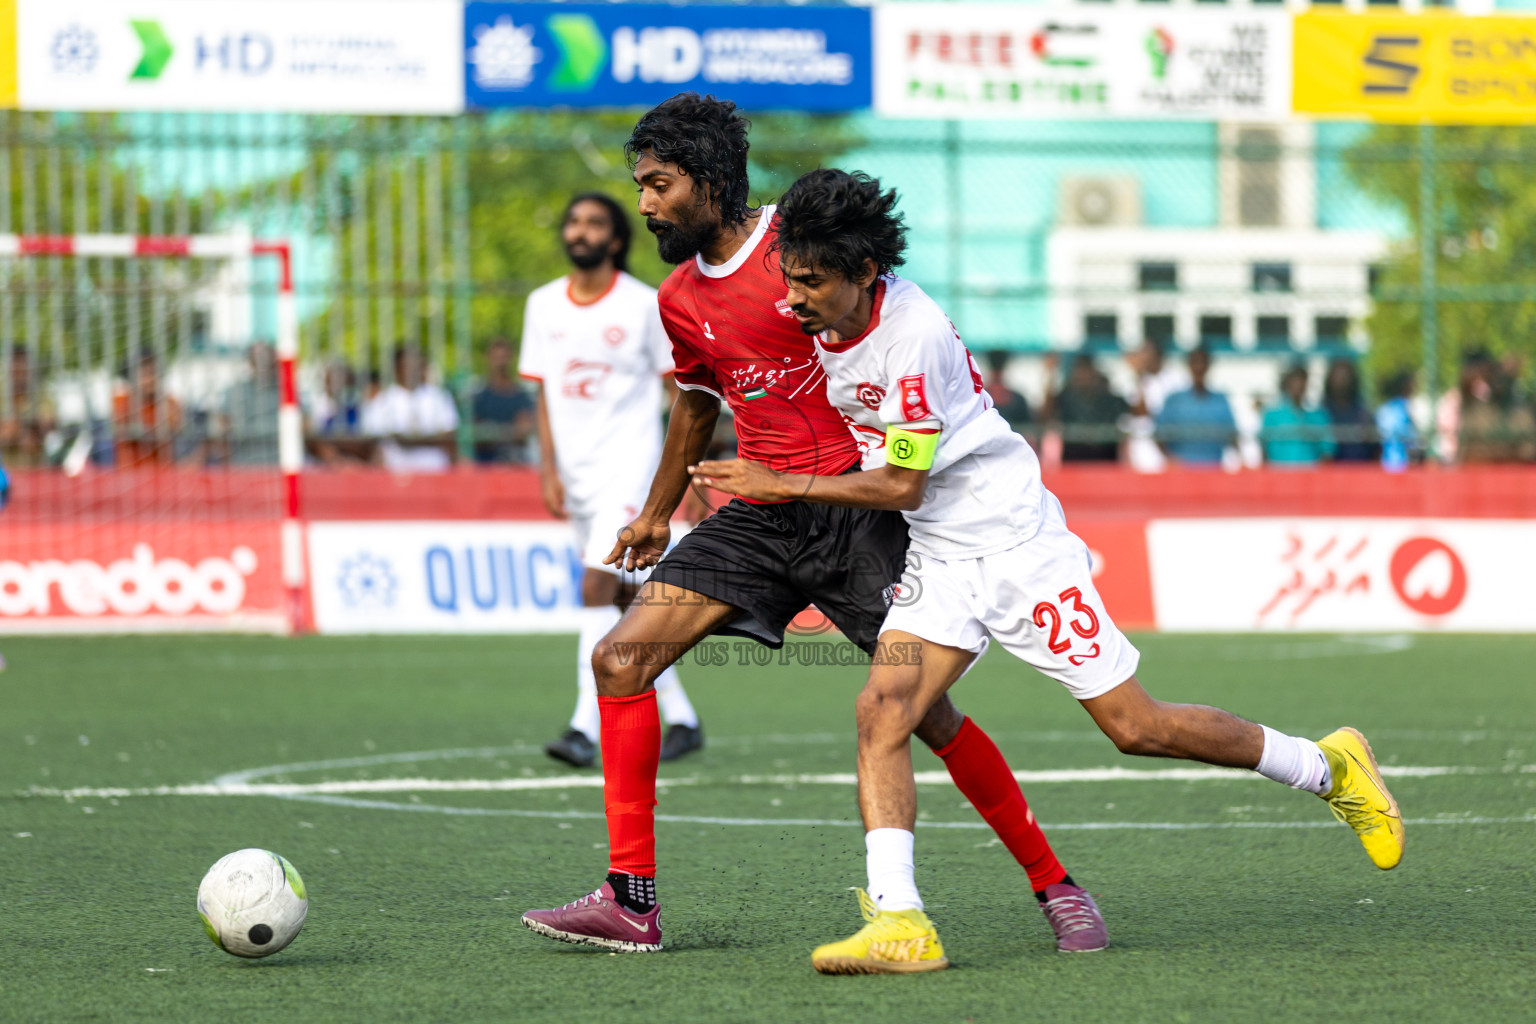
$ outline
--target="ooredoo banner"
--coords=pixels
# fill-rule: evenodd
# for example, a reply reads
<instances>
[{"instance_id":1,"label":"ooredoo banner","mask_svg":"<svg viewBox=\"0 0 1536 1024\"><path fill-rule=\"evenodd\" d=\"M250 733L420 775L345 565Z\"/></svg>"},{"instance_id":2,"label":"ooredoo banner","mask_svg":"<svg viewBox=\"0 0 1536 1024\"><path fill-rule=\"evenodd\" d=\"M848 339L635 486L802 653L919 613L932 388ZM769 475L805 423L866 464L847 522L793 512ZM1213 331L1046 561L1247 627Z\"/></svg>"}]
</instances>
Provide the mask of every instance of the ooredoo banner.
<instances>
[{"instance_id":1,"label":"ooredoo banner","mask_svg":"<svg viewBox=\"0 0 1536 1024\"><path fill-rule=\"evenodd\" d=\"M735 5L572 4L470 2L466 7L463 44L466 99L471 107L630 107L651 105L688 89L727 97L746 108L832 111L868 108L871 98L871 32L869 11L863 8L787 4Z\"/></svg>"},{"instance_id":2,"label":"ooredoo banner","mask_svg":"<svg viewBox=\"0 0 1536 1024\"><path fill-rule=\"evenodd\" d=\"M1233 631L1298 630L1322 632L1360 630L1536 631L1536 603L1530 596L1529 581L1536 577L1536 522L1519 520L1433 520L1369 518L1156 519L1147 525L1147 543L1158 629L1170 631Z\"/></svg>"},{"instance_id":3,"label":"ooredoo banner","mask_svg":"<svg viewBox=\"0 0 1536 1024\"><path fill-rule=\"evenodd\" d=\"M29 110L82 110L272 111L381 114L452 114L463 110L462 39L463 7L457 0L219 0L141 0L130 5L117 0L19 0L17 36L19 106Z\"/></svg>"},{"instance_id":4,"label":"ooredoo banner","mask_svg":"<svg viewBox=\"0 0 1536 1024\"><path fill-rule=\"evenodd\" d=\"M1061 7L1005 4L916 2L879 5L875 12L876 111L884 116L928 118L1284 118L1291 113L1291 18L1284 11L1132 10L1120 5Z\"/></svg>"},{"instance_id":5,"label":"ooredoo banner","mask_svg":"<svg viewBox=\"0 0 1536 1024\"><path fill-rule=\"evenodd\" d=\"M308 528L309 563L315 626L321 633L502 633L571 632L579 627L580 588L583 568L571 526L562 522L318 522Z\"/></svg>"},{"instance_id":6,"label":"ooredoo banner","mask_svg":"<svg viewBox=\"0 0 1536 1024\"><path fill-rule=\"evenodd\" d=\"M288 625L280 567L278 524L244 521L160 522L95 527L89 524L7 523L0 546L0 633L20 633L63 631L108 632L207 630L285 630Z\"/></svg>"}]
</instances>

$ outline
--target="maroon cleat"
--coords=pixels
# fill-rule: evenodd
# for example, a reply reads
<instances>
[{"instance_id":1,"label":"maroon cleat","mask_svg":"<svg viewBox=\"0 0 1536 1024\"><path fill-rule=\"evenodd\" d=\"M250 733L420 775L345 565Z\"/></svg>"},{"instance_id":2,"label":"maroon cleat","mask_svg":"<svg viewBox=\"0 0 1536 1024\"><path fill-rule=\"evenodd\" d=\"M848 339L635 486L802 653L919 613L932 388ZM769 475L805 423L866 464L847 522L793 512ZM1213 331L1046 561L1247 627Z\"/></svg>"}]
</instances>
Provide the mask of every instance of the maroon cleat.
<instances>
[{"instance_id":1,"label":"maroon cleat","mask_svg":"<svg viewBox=\"0 0 1536 1024\"><path fill-rule=\"evenodd\" d=\"M1090 895L1082 888L1072 884L1057 883L1046 887L1042 909L1056 936L1058 952L1087 952L1108 948L1109 940L1102 916Z\"/></svg>"},{"instance_id":2,"label":"maroon cleat","mask_svg":"<svg viewBox=\"0 0 1536 1024\"><path fill-rule=\"evenodd\" d=\"M559 941L588 945L619 952L657 952L662 950L658 905L645 914L634 913L615 902L613 889L606 881L599 889L573 902L556 909L527 911L521 918L522 923L532 931Z\"/></svg>"}]
</instances>

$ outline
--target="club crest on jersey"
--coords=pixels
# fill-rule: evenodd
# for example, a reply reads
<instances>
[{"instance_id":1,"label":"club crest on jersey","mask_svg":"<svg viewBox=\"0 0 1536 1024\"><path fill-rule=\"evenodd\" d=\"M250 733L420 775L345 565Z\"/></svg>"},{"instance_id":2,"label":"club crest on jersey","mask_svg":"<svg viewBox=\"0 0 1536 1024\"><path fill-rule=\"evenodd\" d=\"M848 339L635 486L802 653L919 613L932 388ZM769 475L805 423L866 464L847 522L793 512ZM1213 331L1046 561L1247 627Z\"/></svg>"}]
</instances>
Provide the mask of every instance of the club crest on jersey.
<instances>
[{"instance_id":1,"label":"club crest on jersey","mask_svg":"<svg viewBox=\"0 0 1536 1024\"><path fill-rule=\"evenodd\" d=\"M603 337L606 343L612 347L616 347L622 344L628 335L622 326L614 325L605 329Z\"/></svg>"},{"instance_id":2,"label":"club crest on jersey","mask_svg":"<svg viewBox=\"0 0 1536 1024\"><path fill-rule=\"evenodd\" d=\"M779 315L789 318L794 318L795 315L786 299L780 299L775 302L775 309Z\"/></svg>"},{"instance_id":3,"label":"club crest on jersey","mask_svg":"<svg viewBox=\"0 0 1536 1024\"><path fill-rule=\"evenodd\" d=\"M898 384L902 400L902 411L903 419L910 421L930 418L931 414L926 399L924 374L899 377Z\"/></svg>"},{"instance_id":4,"label":"club crest on jersey","mask_svg":"<svg viewBox=\"0 0 1536 1024\"><path fill-rule=\"evenodd\" d=\"M856 390L856 398L869 409L878 411L885 398L885 389L868 381L858 383Z\"/></svg>"}]
</instances>

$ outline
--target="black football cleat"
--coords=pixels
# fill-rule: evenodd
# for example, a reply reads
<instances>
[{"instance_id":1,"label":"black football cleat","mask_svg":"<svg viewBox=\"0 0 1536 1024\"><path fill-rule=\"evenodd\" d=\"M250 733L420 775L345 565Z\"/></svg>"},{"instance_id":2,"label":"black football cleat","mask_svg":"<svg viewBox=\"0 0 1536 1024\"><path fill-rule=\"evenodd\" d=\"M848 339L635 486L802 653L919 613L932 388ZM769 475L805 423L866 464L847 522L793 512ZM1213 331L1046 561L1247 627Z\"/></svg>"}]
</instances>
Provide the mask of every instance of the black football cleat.
<instances>
[{"instance_id":1,"label":"black football cleat","mask_svg":"<svg viewBox=\"0 0 1536 1024\"><path fill-rule=\"evenodd\" d=\"M597 751L595 743L580 730L570 729L562 737L546 744L544 750L551 757L579 768L589 767L595 762Z\"/></svg>"},{"instance_id":2,"label":"black football cleat","mask_svg":"<svg viewBox=\"0 0 1536 1024\"><path fill-rule=\"evenodd\" d=\"M677 759L689 753L703 749L704 743L702 724L691 726L673 723L664 736L660 752L660 760L664 762Z\"/></svg>"}]
</instances>

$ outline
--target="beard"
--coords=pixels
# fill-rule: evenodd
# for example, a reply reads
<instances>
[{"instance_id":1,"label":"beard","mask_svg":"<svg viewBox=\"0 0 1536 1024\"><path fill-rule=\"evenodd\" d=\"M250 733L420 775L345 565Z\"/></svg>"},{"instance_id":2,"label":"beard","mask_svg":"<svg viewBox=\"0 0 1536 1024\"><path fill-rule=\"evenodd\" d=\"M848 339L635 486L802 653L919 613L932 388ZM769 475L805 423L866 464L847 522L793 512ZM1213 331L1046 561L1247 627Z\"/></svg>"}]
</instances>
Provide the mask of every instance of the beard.
<instances>
[{"instance_id":1,"label":"beard","mask_svg":"<svg viewBox=\"0 0 1536 1024\"><path fill-rule=\"evenodd\" d=\"M671 222L654 218L647 218L646 226L657 239L658 254L665 262L675 265L685 262L701 252L702 248L714 239L718 229L714 224Z\"/></svg>"},{"instance_id":2,"label":"beard","mask_svg":"<svg viewBox=\"0 0 1536 1024\"><path fill-rule=\"evenodd\" d=\"M565 244L565 252L570 262L577 268L581 270L591 270L603 264L609 258L604 247L591 246L585 243L579 242L574 245L570 244Z\"/></svg>"}]
</instances>

